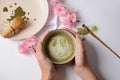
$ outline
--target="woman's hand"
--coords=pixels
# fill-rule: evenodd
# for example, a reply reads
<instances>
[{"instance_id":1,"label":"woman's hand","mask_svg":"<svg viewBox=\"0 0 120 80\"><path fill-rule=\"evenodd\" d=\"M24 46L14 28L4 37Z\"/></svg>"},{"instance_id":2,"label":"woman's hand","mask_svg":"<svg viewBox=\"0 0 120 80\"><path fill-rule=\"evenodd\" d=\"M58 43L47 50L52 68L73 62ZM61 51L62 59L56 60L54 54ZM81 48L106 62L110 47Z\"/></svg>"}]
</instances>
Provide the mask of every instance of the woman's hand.
<instances>
[{"instance_id":1,"label":"woman's hand","mask_svg":"<svg viewBox=\"0 0 120 80\"><path fill-rule=\"evenodd\" d=\"M80 71L81 71L86 68L90 66L89 65L87 59L86 51L83 43L82 40L81 40L79 35L77 34L75 34L76 41L77 45L77 48L75 56L75 61L74 68L75 72L79 75Z\"/></svg>"},{"instance_id":2,"label":"woman's hand","mask_svg":"<svg viewBox=\"0 0 120 80\"><path fill-rule=\"evenodd\" d=\"M77 74L83 79L81 80L98 80L97 76L96 76L90 67L88 63L86 52L84 45L82 41L83 40L81 40L79 35L73 31L69 29L65 29L67 28L64 29L72 33L74 36L76 40L77 46L75 57L74 65L74 69Z\"/></svg>"},{"instance_id":3,"label":"woman's hand","mask_svg":"<svg viewBox=\"0 0 120 80\"><path fill-rule=\"evenodd\" d=\"M57 80L57 75L58 77L57 72L57 71L54 65L49 59L48 57L44 55L44 50L43 52L44 49L42 45L43 41L45 37L49 32L49 31L45 33L40 39L40 40L37 44L36 51L35 55L37 60L42 72L42 80Z\"/></svg>"}]
</instances>

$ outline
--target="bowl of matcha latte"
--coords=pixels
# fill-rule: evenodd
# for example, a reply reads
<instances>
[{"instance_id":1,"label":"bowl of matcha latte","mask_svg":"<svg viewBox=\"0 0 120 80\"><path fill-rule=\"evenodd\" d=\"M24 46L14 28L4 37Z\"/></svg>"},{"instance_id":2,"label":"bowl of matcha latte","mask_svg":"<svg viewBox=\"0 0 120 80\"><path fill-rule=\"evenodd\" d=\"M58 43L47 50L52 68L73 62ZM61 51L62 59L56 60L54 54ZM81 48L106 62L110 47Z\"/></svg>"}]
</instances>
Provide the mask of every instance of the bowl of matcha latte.
<instances>
[{"instance_id":1,"label":"bowl of matcha latte","mask_svg":"<svg viewBox=\"0 0 120 80\"><path fill-rule=\"evenodd\" d=\"M72 33L69 32L65 30L59 29L52 31L46 35L45 40L44 38L43 45L44 49L45 53L44 51L45 54L53 63L58 64L64 64L69 62L74 58L76 49L76 42L75 38Z\"/></svg>"}]
</instances>

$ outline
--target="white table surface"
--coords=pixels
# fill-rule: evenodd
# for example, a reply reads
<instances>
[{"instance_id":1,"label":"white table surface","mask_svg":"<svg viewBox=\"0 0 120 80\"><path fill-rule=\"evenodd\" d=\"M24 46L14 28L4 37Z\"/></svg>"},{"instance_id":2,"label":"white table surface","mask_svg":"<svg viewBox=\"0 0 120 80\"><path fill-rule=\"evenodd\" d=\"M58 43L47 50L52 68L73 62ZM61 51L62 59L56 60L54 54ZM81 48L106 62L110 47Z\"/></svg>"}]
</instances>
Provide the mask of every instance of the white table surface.
<instances>
[{"instance_id":1,"label":"white table surface","mask_svg":"<svg viewBox=\"0 0 120 80\"><path fill-rule=\"evenodd\" d=\"M114 50L120 55L120 31L120 0L64 0L64 4L66 4L66 7L70 8L74 8L77 12L81 19L81 21L80 25L82 25L82 23L84 23L91 26L92 25L96 25L99 27L99 31L96 34L104 41ZM40 69L34 56L35 55L26 56L28 55L23 55L18 53L17 46L19 41L13 41L6 39L4 39L0 37L0 80L40 80L41 76L41 74ZM91 36L89 34L87 37L87 40L84 42L86 47L88 58L90 64L92 68L95 72L100 78L102 80L120 80L120 59L119 59L115 56L107 49ZM60 80L80 80L79 78L74 72L70 64L67 64L63 65L57 65L60 77ZM38 34L39 36L43 33L42 32L46 31L47 27L44 27L40 33Z\"/></svg>"}]
</instances>

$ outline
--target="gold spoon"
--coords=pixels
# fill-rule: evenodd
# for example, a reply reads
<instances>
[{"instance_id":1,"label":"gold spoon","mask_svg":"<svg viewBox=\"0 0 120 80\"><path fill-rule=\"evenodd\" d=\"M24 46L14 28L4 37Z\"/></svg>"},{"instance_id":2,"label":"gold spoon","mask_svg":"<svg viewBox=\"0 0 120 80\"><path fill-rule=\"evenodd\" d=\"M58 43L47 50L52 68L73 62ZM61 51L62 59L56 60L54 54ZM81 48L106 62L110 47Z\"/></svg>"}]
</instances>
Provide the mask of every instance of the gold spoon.
<instances>
[{"instance_id":1,"label":"gold spoon","mask_svg":"<svg viewBox=\"0 0 120 80\"><path fill-rule=\"evenodd\" d=\"M101 43L108 49L116 56L120 59L120 56L113 50L104 42L96 35L84 24L83 23L82 27L86 28L91 35Z\"/></svg>"}]
</instances>

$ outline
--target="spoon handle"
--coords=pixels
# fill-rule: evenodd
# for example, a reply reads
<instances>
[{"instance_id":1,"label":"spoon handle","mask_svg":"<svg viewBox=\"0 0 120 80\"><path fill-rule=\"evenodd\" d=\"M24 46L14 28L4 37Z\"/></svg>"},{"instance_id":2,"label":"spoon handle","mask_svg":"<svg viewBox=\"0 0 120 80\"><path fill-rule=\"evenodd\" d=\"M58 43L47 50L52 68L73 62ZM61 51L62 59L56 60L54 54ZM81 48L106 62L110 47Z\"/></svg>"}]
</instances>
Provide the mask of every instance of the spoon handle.
<instances>
[{"instance_id":1,"label":"spoon handle","mask_svg":"<svg viewBox=\"0 0 120 80\"><path fill-rule=\"evenodd\" d=\"M120 59L120 56L113 50L104 42L96 35L95 35L84 23L82 27L85 27L94 38L96 39L108 49L116 56Z\"/></svg>"}]
</instances>

